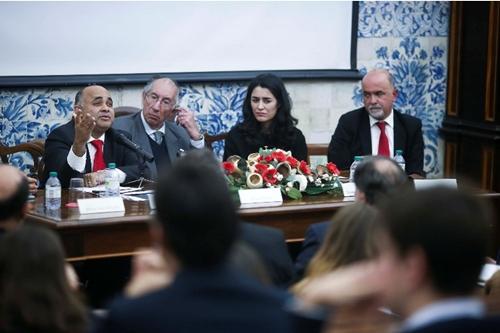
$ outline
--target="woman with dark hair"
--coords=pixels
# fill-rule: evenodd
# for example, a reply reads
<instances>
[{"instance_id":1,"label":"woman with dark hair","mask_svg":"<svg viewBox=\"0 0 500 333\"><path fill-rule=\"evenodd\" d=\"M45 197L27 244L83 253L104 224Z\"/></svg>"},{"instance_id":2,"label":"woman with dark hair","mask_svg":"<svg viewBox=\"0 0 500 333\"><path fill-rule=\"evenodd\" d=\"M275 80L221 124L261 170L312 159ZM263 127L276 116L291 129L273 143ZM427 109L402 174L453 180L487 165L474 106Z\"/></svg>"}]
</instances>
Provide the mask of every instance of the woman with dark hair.
<instances>
[{"instance_id":1,"label":"woman with dark hair","mask_svg":"<svg viewBox=\"0 0 500 333\"><path fill-rule=\"evenodd\" d=\"M231 129L225 142L224 160L234 154L246 159L250 153L258 152L260 148L278 148L291 151L293 156L299 160L307 160L307 148L304 136L300 130L296 128L298 120L291 115L292 103L284 85L281 79L272 74L260 74L249 83L243 107L244 121Z\"/></svg>"},{"instance_id":2,"label":"woman with dark hair","mask_svg":"<svg viewBox=\"0 0 500 333\"><path fill-rule=\"evenodd\" d=\"M0 242L0 332L75 333L85 332L87 328L87 311L71 288L68 280L63 249L59 239L49 230L41 227L31 226L24 226L18 229L5 234Z\"/></svg>"}]
</instances>

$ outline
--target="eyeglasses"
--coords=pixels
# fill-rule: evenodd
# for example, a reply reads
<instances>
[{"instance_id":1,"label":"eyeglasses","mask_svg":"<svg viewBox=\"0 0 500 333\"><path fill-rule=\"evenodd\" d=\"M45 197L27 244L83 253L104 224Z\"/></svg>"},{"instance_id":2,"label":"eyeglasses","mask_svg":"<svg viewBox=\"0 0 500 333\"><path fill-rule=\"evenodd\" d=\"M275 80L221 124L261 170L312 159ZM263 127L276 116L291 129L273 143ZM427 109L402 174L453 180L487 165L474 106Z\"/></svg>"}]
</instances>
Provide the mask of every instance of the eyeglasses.
<instances>
[{"instance_id":1,"label":"eyeglasses","mask_svg":"<svg viewBox=\"0 0 500 333\"><path fill-rule=\"evenodd\" d=\"M149 93L145 95L147 103L151 105L155 105L159 100L160 102L160 106L163 108L168 108L173 106L174 105L174 101L173 101L168 98L164 98L160 100L160 98L157 94L153 93Z\"/></svg>"}]
</instances>

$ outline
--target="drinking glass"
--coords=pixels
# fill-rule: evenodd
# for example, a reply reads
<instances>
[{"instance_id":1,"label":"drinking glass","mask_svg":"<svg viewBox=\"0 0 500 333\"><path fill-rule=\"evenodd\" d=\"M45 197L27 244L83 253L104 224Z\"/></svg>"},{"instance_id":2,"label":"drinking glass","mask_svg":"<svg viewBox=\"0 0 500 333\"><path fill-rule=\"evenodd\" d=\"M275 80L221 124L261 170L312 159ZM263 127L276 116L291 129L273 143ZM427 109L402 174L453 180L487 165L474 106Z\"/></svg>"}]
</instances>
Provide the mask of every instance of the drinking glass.
<instances>
[{"instance_id":1,"label":"drinking glass","mask_svg":"<svg viewBox=\"0 0 500 333\"><path fill-rule=\"evenodd\" d=\"M69 188L69 194L68 201L71 203L76 203L78 199L83 198L84 198L84 193L83 189L84 185L84 181L83 178L72 178L70 179Z\"/></svg>"}]
</instances>

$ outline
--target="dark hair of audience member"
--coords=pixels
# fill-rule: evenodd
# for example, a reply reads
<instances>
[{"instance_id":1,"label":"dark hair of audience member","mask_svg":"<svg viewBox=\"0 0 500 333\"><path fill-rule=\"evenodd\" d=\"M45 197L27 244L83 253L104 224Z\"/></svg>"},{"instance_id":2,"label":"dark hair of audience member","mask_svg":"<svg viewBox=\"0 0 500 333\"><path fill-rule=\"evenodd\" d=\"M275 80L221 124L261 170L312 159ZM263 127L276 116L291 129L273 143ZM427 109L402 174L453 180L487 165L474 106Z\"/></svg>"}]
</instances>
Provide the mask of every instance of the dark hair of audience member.
<instances>
[{"instance_id":1,"label":"dark hair of audience member","mask_svg":"<svg viewBox=\"0 0 500 333\"><path fill-rule=\"evenodd\" d=\"M21 181L15 192L7 198L0 199L0 222L13 218L22 219L23 209L24 205L25 205L29 195L29 185L26 177L21 177Z\"/></svg>"},{"instance_id":2,"label":"dark hair of audience member","mask_svg":"<svg viewBox=\"0 0 500 333\"><path fill-rule=\"evenodd\" d=\"M234 245L232 249L231 253L229 257L229 262L231 266L251 277L255 279L265 285L271 285L272 283L271 279L265 266L261 258L257 252L249 245L243 241L237 241Z\"/></svg>"},{"instance_id":3,"label":"dark hair of audience member","mask_svg":"<svg viewBox=\"0 0 500 333\"><path fill-rule=\"evenodd\" d=\"M260 74L251 81L247 89L247 93L243 105L243 121L241 125L243 131L246 135L244 136L252 145L261 131L261 125L254 117L251 104L251 97L253 90L257 87L265 88L269 90L276 99L278 107L277 112L269 128L270 141L286 146L288 142L293 142L295 134L294 127L298 124L298 120L292 116L291 112L292 108L292 102L283 82L280 78L272 74Z\"/></svg>"},{"instance_id":4,"label":"dark hair of audience member","mask_svg":"<svg viewBox=\"0 0 500 333\"><path fill-rule=\"evenodd\" d=\"M406 174L399 166L396 162L388 158L380 156L366 156L356 169L354 176L354 181L356 188L364 194L366 202L375 206L385 199L397 193L410 190L412 186Z\"/></svg>"},{"instance_id":5,"label":"dark hair of audience member","mask_svg":"<svg viewBox=\"0 0 500 333\"><path fill-rule=\"evenodd\" d=\"M304 279L294 286L293 290L299 290L306 284L309 278L316 277L333 271L343 266L373 258L377 255L377 249L374 234L378 217L378 210L372 206L362 202L358 202L341 209L335 214L322 244L318 251L311 260L306 270Z\"/></svg>"},{"instance_id":6,"label":"dark hair of audience member","mask_svg":"<svg viewBox=\"0 0 500 333\"><path fill-rule=\"evenodd\" d=\"M491 209L484 200L454 189L437 188L433 189L405 193L385 202L382 207L382 214L379 224L388 235L401 257L415 249L423 250L427 260L429 277L437 291L449 296L469 294L474 289L488 250L488 226L493 222Z\"/></svg>"},{"instance_id":7,"label":"dark hair of audience member","mask_svg":"<svg viewBox=\"0 0 500 333\"><path fill-rule=\"evenodd\" d=\"M157 184L155 198L157 210L157 219L163 228L165 244L180 261L184 267L197 268L208 268L219 264L225 260L237 236L238 230L238 222L235 207L231 197L224 177L212 152L205 150L192 150L173 164L171 169L162 174Z\"/></svg>"},{"instance_id":8,"label":"dark hair of audience member","mask_svg":"<svg viewBox=\"0 0 500 333\"><path fill-rule=\"evenodd\" d=\"M4 235L0 243L0 332L33 332L76 333L86 331L87 315L85 308L76 295L71 289L65 271L65 261L63 249L59 240L53 232L42 227L26 225Z\"/></svg>"}]
</instances>

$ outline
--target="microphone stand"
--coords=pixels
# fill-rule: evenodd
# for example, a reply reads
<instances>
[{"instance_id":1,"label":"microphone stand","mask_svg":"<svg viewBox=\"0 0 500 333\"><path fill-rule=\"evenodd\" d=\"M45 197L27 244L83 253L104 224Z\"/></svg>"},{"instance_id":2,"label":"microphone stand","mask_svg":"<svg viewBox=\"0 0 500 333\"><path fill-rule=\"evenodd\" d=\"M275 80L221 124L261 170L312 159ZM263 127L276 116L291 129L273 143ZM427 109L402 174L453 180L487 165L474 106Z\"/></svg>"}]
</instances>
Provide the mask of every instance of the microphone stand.
<instances>
[{"instance_id":1,"label":"microphone stand","mask_svg":"<svg viewBox=\"0 0 500 333\"><path fill-rule=\"evenodd\" d=\"M154 183L156 183L155 182L146 178L145 179L146 159L144 155L137 152L137 154L139 161L138 168L140 177L137 179L126 183L126 185L131 185L136 183L138 182L140 183L136 186L140 189L143 183L143 182Z\"/></svg>"}]
</instances>

